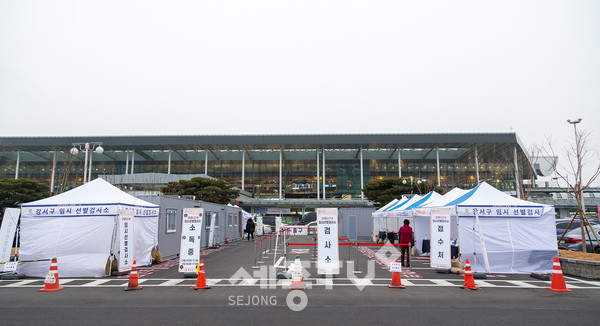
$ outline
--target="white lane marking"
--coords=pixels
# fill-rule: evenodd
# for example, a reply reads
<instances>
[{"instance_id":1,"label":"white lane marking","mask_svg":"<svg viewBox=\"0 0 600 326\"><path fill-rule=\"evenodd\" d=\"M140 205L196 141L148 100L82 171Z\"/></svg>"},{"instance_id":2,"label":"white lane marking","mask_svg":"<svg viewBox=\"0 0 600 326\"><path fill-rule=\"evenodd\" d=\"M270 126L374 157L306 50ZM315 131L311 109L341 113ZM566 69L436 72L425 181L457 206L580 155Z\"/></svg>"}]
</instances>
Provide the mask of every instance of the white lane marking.
<instances>
[{"instance_id":1,"label":"white lane marking","mask_svg":"<svg viewBox=\"0 0 600 326\"><path fill-rule=\"evenodd\" d=\"M457 286L457 285L446 280L440 279L432 279L428 281L435 283L434 284L437 286Z\"/></svg>"},{"instance_id":2,"label":"white lane marking","mask_svg":"<svg viewBox=\"0 0 600 326\"><path fill-rule=\"evenodd\" d=\"M391 278L356 279L348 278L306 278L305 284L315 286L371 286L376 287L390 285ZM480 287L511 288L515 288L530 289L535 288L542 289L550 285L550 281L525 281L503 280L476 280L476 285ZM221 283L224 279L206 279L207 285L220 287L237 286L258 286L266 284L271 285L277 284L277 287L286 287L291 284L291 280L271 279L247 279L234 280L233 284L226 282ZM87 279L62 279L60 282L61 286L70 287L120 287L127 286L129 280L125 279L103 279L99 280ZM426 279L420 278L418 279L402 280L403 285L419 287L459 287L463 281L459 279ZM160 283L145 285L151 287L182 286L193 286L195 281L191 279L138 279L140 284L146 281L163 281ZM28 279L30 280L12 281L0 281L0 287L12 287L35 288L43 286L42 279ZM583 282L570 282L567 282L567 288L580 289L593 289L600 290L600 286L585 286ZM89 283L79 284L69 284L75 281L86 281ZM111 281L122 281L118 284L105 284ZM493 284L497 282L502 282L502 284ZM3 283L10 283L5 285L1 285ZM35 282L39 284L30 284Z\"/></svg>"},{"instance_id":3,"label":"white lane marking","mask_svg":"<svg viewBox=\"0 0 600 326\"><path fill-rule=\"evenodd\" d=\"M175 286L184 281L183 279L171 279L166 281L159 285L162 286Z\"/></svg>"},{"instance_id":4,"label":"white lane marking","mask_svg":"<svg viewBox=\"0 0 600 326\"><path fill-rule=\"evenodd\" d=\"M79 286L86 287L93 287L101 285L110 281L110 279L104 279L100 280L96 280L85 284L83 284ZM139 283L141 280L138 280L138 284ZM65 284L63 281L62 284Z\"/></svg>"},{"instance_id":5,"label":"white lane marking","mask_svg":"<svg viewBox=\"0 0 600 326\"><path fill-rule=\"evenodd\" d=\"M515 281L507 280L506 282L510 283L517 286L524 288L539 288L539 287L524 281Z\"/></svg>"},{"instance_id":6,"label":"white lane marking","mask_svg":"<svg viewBox=\"0 0 600 326\"><path fill-rule=\"evenodd\" d=\"M278 268L281 266L279 266L282 261L283 261L284 257L282 257L284 256L280 257L277 261L274 266L274 268Z\"/></svg>"}]
</instances>

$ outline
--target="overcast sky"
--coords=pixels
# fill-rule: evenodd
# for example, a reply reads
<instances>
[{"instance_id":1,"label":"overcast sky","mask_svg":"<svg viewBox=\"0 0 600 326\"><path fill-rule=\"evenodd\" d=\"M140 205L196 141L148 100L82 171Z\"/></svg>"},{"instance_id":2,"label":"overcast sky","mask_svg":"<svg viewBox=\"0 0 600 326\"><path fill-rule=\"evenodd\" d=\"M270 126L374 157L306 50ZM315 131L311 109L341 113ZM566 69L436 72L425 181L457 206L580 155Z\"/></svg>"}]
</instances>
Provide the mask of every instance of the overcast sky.
<instances>
[{"instance_id":1,"label":"overcast sky","mask_svg":"<svg viewBox=\"0 0 600 326\"><path fill-rule=\"evenodd\" d=\"M0 136L93 135L252 134L499 132L516 131L526 146L543 143L548 135L559 145L573 137L573 129L565 120L583 118L580 127L591 132L595 148L600 142L600 1L375 1L309 1L262 0L218 1L16 1L0 0Z\"/></svg>"}]
</instances>

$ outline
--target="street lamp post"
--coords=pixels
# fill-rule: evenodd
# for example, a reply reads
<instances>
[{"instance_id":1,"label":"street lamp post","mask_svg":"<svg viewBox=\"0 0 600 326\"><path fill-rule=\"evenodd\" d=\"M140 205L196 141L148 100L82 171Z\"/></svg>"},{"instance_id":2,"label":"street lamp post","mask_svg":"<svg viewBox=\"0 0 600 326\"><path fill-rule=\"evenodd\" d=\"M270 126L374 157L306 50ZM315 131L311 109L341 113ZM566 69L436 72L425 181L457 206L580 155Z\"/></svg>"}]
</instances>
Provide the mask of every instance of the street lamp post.
<instances>
[{"instance_id":1,"label":"street lamp post","mask_svg":"<svg viewBox=\"0 0 600 326\"><path fill-rule=\"evenodd\" d=\"M88 152L92 151L98 154L102 154L104 150L101 146L103 142L87 142L85 143L72 143L73 147L70 151L70 154L75 156L79 154L79 150L85 151L84 168L84 175L83 181L84 185L88 181ZM90 163L89 170L90 172L89 179L91 179L91 163L92 161L90 156ZM76 148L79 147L79 149Z\"/></svg>"},{"instance_id":2,"label":"street lamp post","mask_svg":"<svg viewBox=\"0 0 600 326\"><path fill-rule=\"evenodd\" d=\"M576 126L583 120L580 118L578 119L573 121L569 120L567 120L568 123L573 125L574 127L574 131L576 147L576 153L578 160L578 165L577 169L579 174L579 180L576 180L578 183L577 189L580 190L582 186L582 178L581 163L579 159L580 155L580 143L577 134L577 130ZM584 200L583 193L581 193L581 197L582 209L585 213L585 205Z\"/></svg>"}]
</instances>

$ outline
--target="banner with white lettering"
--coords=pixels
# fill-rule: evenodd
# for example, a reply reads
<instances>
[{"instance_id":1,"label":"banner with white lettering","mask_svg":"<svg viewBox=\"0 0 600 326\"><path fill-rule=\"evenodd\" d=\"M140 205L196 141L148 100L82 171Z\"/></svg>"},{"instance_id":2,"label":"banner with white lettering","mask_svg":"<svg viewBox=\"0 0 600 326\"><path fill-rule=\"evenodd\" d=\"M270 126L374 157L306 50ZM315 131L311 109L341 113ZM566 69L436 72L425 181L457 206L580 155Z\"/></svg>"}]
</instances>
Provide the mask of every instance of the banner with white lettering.
<instances>
[{"instance_id":1,"label":"banner with white lettering","mask_svg":"<svg viewBox=\"0 0 600 326\"><path fill-rule=\"evenodd\" d=\"M201 238L204 210L203 208L185 208L183 211L180 250L180 257L179 272L190 273L195 273L198 265L200 262Z\"/></svg>"},{"instance_id":2,"label":"banner with white lettering","mask_svg":"<svg viewBox=\"0 0 600 326\"><path fill-rule=\"evenodd\" d=\"M338 232L338 208L317 208L316 211L317 215L318 255L318 274L339 274L339 255Z\"/></svg>"},{"instance_id":3,"label":"banner with white lettering","mask_svg":"<svg viewBox=\"0 0 600 326\"><path fill-rule=\"evenodd\" d=\"M119 261L118 271L121 272L128 271L132 269L134 258L134 209L119 209L119 239L120 241Z\"/></svg>"},{"instance_id":4,"label":"banner with white lettering","mask_svg":"<svg viewBox=\"0 0 600 326\"><path fill-rule=\"evenodd\" d=\"M436 268L444 268L451 269L451 208L431 208L431 230L430 253L430 259L431 267Z\"/></svg>"},{"instance_id":5,"label":"banner with white lettering","mask_svg":"<svg viewBox=\"0 0 600 326\"><path fill-rule=\"evenodd\" d=\"M6 208L4 214L2 221L2 224L0 228L0 262L8 262L10 259L14 239L16 232L18 222L20 213L20 209L16 208Z\"/></svg>"}]
</instances>

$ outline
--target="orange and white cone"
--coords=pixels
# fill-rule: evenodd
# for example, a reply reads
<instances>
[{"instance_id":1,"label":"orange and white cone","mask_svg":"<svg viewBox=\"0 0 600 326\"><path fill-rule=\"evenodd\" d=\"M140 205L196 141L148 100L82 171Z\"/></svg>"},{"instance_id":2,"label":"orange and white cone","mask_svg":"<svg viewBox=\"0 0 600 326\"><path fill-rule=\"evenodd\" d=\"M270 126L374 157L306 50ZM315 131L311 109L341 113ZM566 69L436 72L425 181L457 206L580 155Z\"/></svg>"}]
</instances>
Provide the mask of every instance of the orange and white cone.
<instances>
[{"instance_id":1,"label":"orange and white cone","mask_svg":"<svg viewBox=\"0 0 600 326\"><path fill-rule=\"evenodd\" d=\"M390 285L388 285L389 288L402 289L403 289L406 287L402 285L401 280L400 272L396 271L394 271L392 277L392 281ZM396 258L394 264L398 264L398 262Z\"/></svg>"},{"instance_id":2,"label":"orange and white cone","mask_svg":"<svg viewBox=\"0 0 600 326\"><path fill-rule=\"evenodd\" d=\"M562 271L559 259L558 257L555 257L553 263L553 270L552 274L551 287L547 287L548 290L559 292L572 292L572 290L567 289L566 285Z\"/></svg>"},{"instance_id":3,"label":"orange and white cone","mask_svg":"<svg viewBox=\"0 0 600 326\"><path fill-rule=\"evenodd\" d=\"M59 282L58 270L57 265L57 258L52 258L51 265L49 270L44 281L44 287L43 289L39 289L38 291L43 292L49 292L56 291L64 289L64 287L60 287Z\"/></svg>"},{"instance_id":4,"label":"orange and white cone","mask_svg":"<svg viewBox=\"0 0 600 326\"><path fill-rule=\"evenodd\" d=\"M198 290L210 289L211 287L206 284L205 272L203 259L201 259L200 263L197 268L197 276L198 274L196 285L195 287L191 287L191 289Z\"/></svg>"},{"instance_id":5,"label":"orange and white cone","mask_svg":"<svg viewBox=\"0 0 600 326\"><path fill-rule=\"evenodd\" d=\"M464 284L461 288L468 290L481 290L475 284L474 278L471 269L470 264L468 259L467 259L465 264L465 268L464 275L465 276L464 280Z\"/></svg>"},{"instance_id":6,"label":"orange and white cone","mask_svg":"<svg viewBox=\"0 0 600 326\"><path fill-rule=\"evenodd\" d=\"M140 288L139 286L137 269L136 262L134 259L132 268L129 275L129 282L127 288L123 289L126 291L137 290L142 290L141 286Z\"/></svg>"},{"instance_id":7,"label":"orange and white cone","mask_svg":"<svg viewBox=\"0 0 600 326\"><path fill-rule=\"evenodd\" d=\"M292 282L288 288L289 289L305 289L307 288L304 282L303 276L302 273L302 266L299 257L297 255L294 263L294 267L292 271Z\"/></svg>"}]
</instances>

